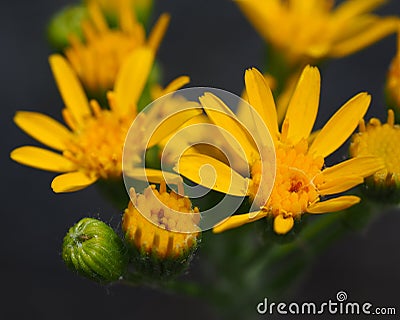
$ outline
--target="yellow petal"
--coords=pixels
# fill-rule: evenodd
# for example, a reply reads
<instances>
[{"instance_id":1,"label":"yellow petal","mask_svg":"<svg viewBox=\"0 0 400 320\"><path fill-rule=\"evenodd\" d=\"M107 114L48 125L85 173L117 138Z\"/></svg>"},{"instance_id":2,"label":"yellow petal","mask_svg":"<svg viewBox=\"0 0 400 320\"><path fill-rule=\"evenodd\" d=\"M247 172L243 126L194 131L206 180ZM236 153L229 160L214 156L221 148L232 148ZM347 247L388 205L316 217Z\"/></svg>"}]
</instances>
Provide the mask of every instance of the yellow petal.
<instances>
[{"instance_id":1,"label":"yellow petal","mask_svg":"<svg viewBox=\"0 0 400 320\"><path fill-rule=\"evenodd\" d=\"M369 106L372 97L366 93L360 93L344 104L331 118L324 126L316 137L309 149L309 153L319 156L325 157L329 155L339 148L348 138L356 128L360 120L365 114Z\"/></svg>"},{"instance_id":2,"label":"yellow petal","mask_svg":"<svg viewBox=\"0 0 400 320\"><path fill-rule=\"evenodd\" d=\"M72 135L68 129L58 122L50 117L46 115L35 112L18 111L14 118L14 122L24 131L38 141L48 146L57 150L61 150L65 149L65 142L70 140Z\"/></svg>"},{"instance_id":3,"label":"yellow petal","mask_svg":"<svg viewBox=\"0 0 400 320\"><path fill-rule=\"evenodd\" d=\"M359 15L372 11L376 8L380 6L388 0L352 0L350 1L344 1L338 5L333 14L335 19L344 20L350 19Z\"/></svg>"},{"instance_id":4,"label":"yellow petal","mask_svg":"<svg viewBox=\"0 0 400 320\"><path fill-rule=\"evenodd\" d=\"M387 17L389 18L377 18L375 22L369 27L349 38L345 40L340 42L333 47L330 55L333 57L342 57L351 54L364 48L374 43L396 31L400 20L397 18Z\"/></svg>"},{"instance_id":5,"label":"yellow petal","mask_svg":"<svg viewBox=\"0 0 400 320\"><path fill-rule=\"evenodd\" d=\"M117 76L114 88L115 98L115 103L116 111L122 115L131 113L133 108L135 108L145 86L154 61L154 52L150 48L142 47L132 52L124 61Z\"/></svg>"},{"instance_id":6,"label":"yellow petal","mask_svg":"<svg viewBox=\"0 0 400 320\"><path fill-rule=\"evenodd\" d=\"M315 204L307 208L307 212L313 214L318 214L331 212L335 212L339 211L344 210L360 202L362 200L358 197L356 196L342 196L340 197L334 198L326 201L318 202Z\"/></svg>"},{"instance_id":7,"label":"yellow petal","mask_svg":"<svg viewBox=\"0 0 400 320\"><path fill-rule=\"evenodd\" d=\"M276 108L273 96L271 90L266 81L264 77L256 68L246 70L245 77L246 91L250 105L255 108L255 109L261 117L268 128L274 140L277 139L279 134L277 118Z\"/></svg>"},{"instance_id":8,"label":"yellow petal","mask_svg":"<svg viewBox=\"0 0 400 320\"><path fill-rule=\"evenodd\" d=\"M266 23L276 20L276 17L279 17L282 10L283 5L281 0L256 1L242 0L236 0L237 5L238 5L247 18L253 25L256 30L268 41L271 30L266 27Z\"/></svg>"},{"instance_id":9,"label":"yellow petal","mask_svg":"<svg viewBox=\"0 0 400 320\"><path fill-rule=\"evenodd\" d=\"M91 115L89 103L84 91L76 75L66 60L60 54L54 54L49 57L49 62L60 93L63 99L65 105L70 111L76 122L81 125L83 124L85 118Z\"/></svg>"},{"instance_id":10,"label":"yellow petal","mask_svg":"<svg viewBox=\"0 0 400 320\"><path fill-rule=\"evenodd\" d=\"M321 7L321 4L325 4L323 3L327 1L315 0L306 0L308 1L300 0L289 0L290 8L294 13L299 14L305 14L309 13L314 12Z\"/></svg>"},{"instance_id":11,"label":"yellow petal","mask_svg":"<svg viewBox=\"0 0 400 320\"><path fill-rule=\"evenodd\" d=\"M147 148L151 148L153 146L157 144L161 141L166 137L175 131L186 122L192 118L201 115L203 111L202 111L201 107L198 103L189 101L181 108L185 110L183 110L175 113L164 120L156 129L153 133L149 141Z\"/></svg>"},{"instance_id":12,"label":"yellow petal","mask_svg":"<svg viewBox=\"0 0 400 320\"><path fill-rule=\"evenodd\" d=\"M248 180L225 164L209 156L201 154L191 154L182 156L174 170L194 182L207 188L212 189L227 194L235 196L246 196L248 188Z\"/></svg>"},{"instance_id":13,"label":"yellow petal","mask_svg":"<svg viewBox=\"0 0 400 320\"><path fill-rule=\"evenodd\" d=\"M124 169L124 175L131 178L143 181L147 181L153 183L159 184L163 182L167 182L169 184L178 184L183 182L182 178L178 175L174 173L152 169L136 168L131 169Z\"/></svg>"},{"instance_id":14,"label":"yellow petal","mask_svg":"<svg viewBox=\"0 0 400 320\"><path fill-rule=\"evenodd\" d=\"M292 216L286 217L288 218L283 217L283 215L279 215L275 217L274 222L274 231L278 234L285 234L287 233L293 228L294 224L294 220Z\"/></svg>"},{"instance_id":15,"label":"yellow petal","mask_svg":"<svg viewBox=\"0 0 400 320\"><path fill-rule=\"evenodd\" d=\"M54 178L51 185L52 188L55 193L72 192L80 190L92 184L98 180L98 177L94 176L90 177L84 173L79 171L74 172L66 173Z\"/></svg>"},{"instance_id":16,"label":"yellow petal","mask_svg":"<svg viewBox=\"0 0 400 320\"><path fill-rule=\"evenodd\" d=\"M87 7L90 17L96 28L98 32L104 32L108 30L108 27L107 22L104 17L98 5L95 1L88 1Z\"/></svg>"},{"instance_id":17,"label":"yellow petal","mask_svg":"<svg viewBox=\"0 0 400 320\"><path fill-rule=\"evenodd\" d=\"M326 181L335 180L339 178L345 178L349 176L357 176L365 178L373 174L377 171L383 169L385 165L384 161L380 158L373 156L364 156L360 157L356 157L342 162L331 167L325 169L322 173Z\"/></svg>"},{"instance_id":18,"label":"yellow petal","mask_svg":"<svg viewBox=\"0 0 400 320\"><path fill-rule=\"evenodd\" d=\"M190 78L187 76L180 76L168 84L166 88L162 90L162 94L160 95L165 95L169 93L173 92L181 88L190 82Z\"/></svg>"},{"instance_id":19,"label":"yellow petal","mask_svg":"<svg viewBox=\"0 0 400 320\"><path fill-rule=\"evenodd\" d=\"M149 36L148 42L148 46L154 50L156 52L164 36L169 24L170 18L169 14L167 14L163 13L160 17L153 28L150 35Z\"/></svg>"},{"instance_id":20,"label":"yellow petal","mask_svg":"<svg viewBox=\"0 0 400 320\"><path fill-rule=\"evenodd\" d=\"M304 138L307 139L311 132L317 115L319 103L320 91L320 74L318 68L309 66L306 66L301 75L289 103L285 119L289 122L287 139L295 144Z\"/></svg>"},{"instance_id":21,"label":"yellow petal","mask_svg":"<svg viewBox=\"0 0 400 320\"><path fill-rule=\"evenodd\" d=\"M216 96L210 93L206 93L201 97L199 99L205 111L210 119L216 126L226 130L230 133L241 148L240 150L236 150L237 155L245 161L249 163L257 152L257 150L253 138L241 123L233 112ZM228 142L232 142L232 137L228 135L221 129L221 134L225 137ZM245 153L247 159L244 159L243 152Z\"/></svg>"},{"instance_id":22,"label":"yellow petal","mask_svg":"<svg viewBox=\"0 0 400 320\"><path fill-rule=\"evenodd\" d=\"M131 35L134 34L135 30L139 27L139 25L136 20L135 14L133 14L130 1L118 1L120 2L118 10L119 16L119 25L121 30Z\"/></svg>"},{"instance_id":23,"label":"yellow petal","mask_svg":"<svg viewBox=\"0 0 400 320\"><path fill-rule=\"evenodd\" d=\"M22 164L39 169L48 171L57 172L68 172L76 170L76 165L72 162L61 155L48 150L32 146L23 146L12 151L10 155L11 159Z\"/></svg>"},{"instance_id":24,"label":"yellow petal","mask_svg":"<svg viewBox=\"0 0 400 320\"><path fill-rule=\"evenodd\" d=\"M248 223L253 222L265 217L268 214L264 211L260 211L260 212L252 215L256 218L250 218L250 214L246 214L234 215L228 218L216 225L213 229L213 233L220 233L233 228L236 228Z\"/></svg>"},{"instance_id":25,"label":"yellow petal","mask_svg":"<svg viewBox=\"0 0 400 320\"><path fill-rule=\"evenodd\" d=\"M344 177L340 177L333 180L330 180L320 186L318 186L318 189L321 195L328 195L340 193L348 190L354 187L359 184L363 183L364 179L360 176L348 176Z\"/></svg>"}]
</instances>

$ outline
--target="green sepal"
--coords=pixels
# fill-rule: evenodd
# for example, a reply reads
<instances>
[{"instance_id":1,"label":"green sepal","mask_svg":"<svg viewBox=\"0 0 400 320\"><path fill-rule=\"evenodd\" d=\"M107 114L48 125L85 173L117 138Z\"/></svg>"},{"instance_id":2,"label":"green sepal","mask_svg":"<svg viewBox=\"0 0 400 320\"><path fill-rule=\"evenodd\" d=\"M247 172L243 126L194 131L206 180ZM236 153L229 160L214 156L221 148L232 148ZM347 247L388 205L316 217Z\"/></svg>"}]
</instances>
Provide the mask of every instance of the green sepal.
<instances>
[{"instance_id":1,"label":"green sepal","mask_svg":"<svg viewBox=\"0 0 400 320\"><path fill-rule=\"evenodd\" d=\"M362 192L368 199L377 203L390 204L400 204L400 183L392 174L388 174L385 180L380 180L372 176L366 178L364 184L360 187Z\"/></svg>"},{"instance_id":2,"label":"green sepal","mask_svg":"<svg viewBox=\"0 0 400 320\"><path fill-rule=\"evenodd\" d=\"M162 257L157 254L157 252L148 252L143 248L137 248L126 236L126 244L129 249L130 265L133 269L135 274L140 276L146 282L150 283L155 281L157 282L168 281L184 273L188 268L201 242L201 237L198 236L195 243L189 248L183 249L179 255L174 257Z\"/></svg>"}]
</instances>

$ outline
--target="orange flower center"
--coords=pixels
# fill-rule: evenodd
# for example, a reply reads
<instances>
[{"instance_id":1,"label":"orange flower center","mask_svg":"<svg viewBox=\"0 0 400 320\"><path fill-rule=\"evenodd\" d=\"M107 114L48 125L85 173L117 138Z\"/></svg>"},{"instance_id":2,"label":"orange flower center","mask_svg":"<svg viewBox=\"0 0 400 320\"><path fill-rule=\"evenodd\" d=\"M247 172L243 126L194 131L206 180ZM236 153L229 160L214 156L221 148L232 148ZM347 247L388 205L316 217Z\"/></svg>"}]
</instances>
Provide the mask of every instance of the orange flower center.
<instances>
[{"instance_id":1,"label":"orange flower center","mask_svg":"<svg viewBox=\"0 0 400 320\"><path fill-rule=\"evenodd\" d=\"M68 144L68 150L64 151L64 156L77 164L89 175L94 174L105 179L110 178L116 178L121 176L122 172L122 154L125 138L132 121L132 117L119 117L116 113L109 110L98 110L95 115L87 119L83 128L74 131L74 138Z\"/></svg>"},{"instance_id":2,"label":"orange flower center","mask_svg":"<svg viewBox=\"0 0 400 320\"><path fill-rule=\"evenodd\" d=\"M274 216L282 215L295 217L304 213L309 205L319 200L319 193L317 187L322 181L322 175L320 175L324 162L322 157L315 158L307 153L308 143L304 140L294 146L290 146L281 143L276 149L276 173L274 185L272 192L269 198L265 200L262 208L270 213ZM252 167L251 173L252 181L250 194L253 199L255 195L254 191L258 190L261 174L261 168L260 161L257 161Z\"/></svg>"}]
</instances>

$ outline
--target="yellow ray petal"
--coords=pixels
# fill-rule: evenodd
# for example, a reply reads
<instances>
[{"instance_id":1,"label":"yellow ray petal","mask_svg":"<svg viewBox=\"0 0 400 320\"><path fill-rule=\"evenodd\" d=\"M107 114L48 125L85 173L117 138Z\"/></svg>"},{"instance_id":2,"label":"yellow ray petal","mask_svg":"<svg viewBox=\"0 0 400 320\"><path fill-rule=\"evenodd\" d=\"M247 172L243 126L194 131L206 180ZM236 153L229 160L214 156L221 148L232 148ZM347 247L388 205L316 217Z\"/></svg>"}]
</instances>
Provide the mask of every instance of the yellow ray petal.
<instances>
[{"instance_id":1,"label":"yellow ray petal","mask_svg":"<svg viewBox=\"0 0 400 320\"><path fill-rule=\"evenodd\" d=\"M32 167L43 170L55 172L68 172L76 170L76 165L72 162L61 155L48 150L32 146L23 146L12 151L10 155L11 159L19 163Z\"/></svg>"},{"instance_id":2,"label":"yellow ray petal","mask_svg":"<svg viewBox=\"0 0 400 320\"><path fill-rule=\"evenodd\" d=\"M363 183L364 179L360 176L347 176L345 177L341 177L331 180L330 180L318 187L319 190L321 195L328 195L340 193L348 190L354 187L359 184Z\"/></svg>"},{"instance_id":3,"label":"yellow ray petal","mask_svg":"<svg viewBox=\"0 0 400 320\"><path fill-rule=\"evenodd\" d=\"M125 32L131 34L135 32L135 28L139 27L138 26L136 20L135 14L133 14L130 1L120 1L119 10L118 9L120 29L124 31Z\"/></svg>"},{"instance_id":4,"label":"yellow ray petal","mask_svg":"<svg viewBox=\"0 0 400 320\"><path fill-rule=\"evenodd\" d=\"M160 17L153 28L149 36L148 41L148 46L154 50L156 52L164 36L169 24L170 20L170 15L165 13L160 16Z\"/></svg>"},{"instance_id":5,"label":"yellow ray petal","mask_svg":"<svg viewBox=\"0 0 400 320\"><path fill-rule=\"evenodd\" d=\"M372 11L376 8L380 6L388 0L350 0L344 1L338 5L333 14L335 19L346 20L359 15Z\"/></svg>"},{"instance_id":6,"label":"yellow ray petal","mask_svg":"<svg viewBox=\"0 0 400 320\"><path fill-rule=\"evenodd\" d=\"M55 193L72 192L80 190L92 184L98 180L98 177L94 176L90 177L84 173L80 171L76 171L74 172L66 173L58 176L53 179L51 186Z\"/></svg>"},{"instance_id":7,"label":"yellow ray petal","mask_svg":"<svg viewBox=\"0 0 400 320\"><path fill-rule=\"evenodd\" d=\"M293 228L294 224L294 220L292 216L286 217L286 219L283 215L279 214L281 215L276 216L274 220L274 231L278 234L285 234L287 233Z\"/></svg>"},{"instance_id":8,"label":"yellow ray petal","mask_svg":"<svg viewBox=\"0 0 400 320\"><path fill-rule=\"evenodd\" d=\"M202 111L201 107L198 103L189 101L185 103L184 110L178 112L169 117L161 123L153 133L149 142L147 148L150 148L160 142L166 137L178 129L182 125L194 117L201 115Z\"/></svg>"},{"instance_id":9,"label":"yellow ray petal","mask_svg":"<svg viewBox=\"0 0 400 320\"><path fill-rule=\"evenodd\" d=\"M72 136L71 132L65 127L57 121L46 115L35 112L18 111L14 118L14 122L24 131L38 141L48 146L57 150L61 150L65 149L65 142L70 140Z\"/></svg>"},{"instance_id":10,"label":"yellow ray petal","mask_svg":"<svg viewBox=\"0 0 400 320\"><path fill-rule=\"evenodd\" d=\"M159 184L163 182L167 182L169 184L179 184L183 182L182 178L178 175L174 173L152 169L135 168L131 169L124 169L124 174L129 177L135 179L143 181L147 181L153 183Z\"/></svg>"},{"instance_id":11,"label":"yellow ray petal","mask_svg":"<svg viewBox=\"0 0 400 320\"><path fill-rule=\"evenodd\" d=\"M253 214L254 218L250 218L250 214L243 214L231 216L215 226L213 229L213 233L220 233L230 229L239 227L245 224L253 222L263 218L268 214L264 210Z\"/></svg>"},{"instance_id":12,"label":"yellow ray petal","mask_svg":"<svg viewBox=\"0 0 400 320\"><path fill-rule=\"evenodd\" d=\"M246 91L250 105L254 107L261 117L268 128L274 140L278 139L279 132L277 118L276 108L273 96L271 90L268 85L264 77L256 68L246 70L245 79Z\"/></svg>"},{"instance_id":13,"label":"yellow ray petal","mask_svg":"<svg viewBox=\"0 0 400 320\"><path fill-rule=\"evenodd\" d=\"M169 83L166 88L163 89L161 95L165 95L169 93L173 92L181 88L190 82L190 77L186 76L180 76Z\"/></svg>"},{"instance_id":14,"label":"yellow ray petal","mask_svg":"<svg viewBox=\"0 0 400 320\"><path fill-rule=\"evenodd\" d=\"M287 139L295 144L302 139L307 139L311 132L317 115L320 95L320 74L318 68L309 66L306 66L301 75L289 103L285 119L289 121L289 123Z\"/></svg>"},{"instance_id":15,"label":"yellow ray petal","mask_svg":"<svg viewBox=\"0 0 400 320\"><path fill-rule=\"evenodd\" d=\"M372 156L365 156L363 157L356 157L342 162L331 167L325 169L322 173L325 181L335 180L339 178L345 178L349 176L357 176L365 178L373 174L377 171L385 167L384 161L380 158Z\"/></svg>"},{"instance_id":16,"label":"yellow ray petal","mask_svg":"<svg viewBox=\"0 0 400 320\"><path fill-rule=\"evenodd\" d=\"M315 204L307 208L307 212L313 214L317 214L333 212L344 210L360 202L360 198L356 196L343 196L335 198L326 201L318 202Z\"/></svg>"},{"instance_id":17,"label":"yellow ray petal","mask_svg":"<svg viewBox=\"0 0 400 320\"><path fill-rule=\"evenodd\" d=\"M248 188L248 179L245 178L225 164L209 156L201 154L191 154L182 156L174 170L194 182L205 187L227 194L235 196L246 196Z\"/></svg>"},{"instance_id":18,"label":"yellow ray petal","mask_svg":"<svg viewBox=\"0 0 400 320\"><path fill-rule=\"evenodd\" d=\"M324 158L332 153L340 147L348 138L357 127L360 119L364 116L369 106L372 97L366 93L360 93L347 102L338 110L324 126L316 137L309 149L309 153L324 157Z\"/></svg>"},{"instance_id":19,"label":"yellow ray petal","mask_svg":"<svg viewBox=\"0 0 400 320\"><path fill-rule=\"evenodd\" d=\"M277 20L273 18L279 17L282 10L283 5L281 0L258 1L240 0L235 0L236 4L240 7L241 10L252 24L257 31L266 39L268 40L270 31L269 28L266 28L266 21L270 21Z\"/></svg>"},{"instance_id":20,"label":"yellow ray petal","mask_svg":"<svg viewBox=\"0 0 400 320\"><path fill-rule=\"evenodd\" d=\"M96 28L100 33L107 31L108 29L107 21L105 19L98 5L95 1L88 1L88 2L87 6L90 17Z\"/></svg>"},{"instance_id":21,"label":"yellow ray petal","mask_svg":"<svg viewBox=\"0 0 400 320\"><path fill-rule=\"evenodd\" d=\"M389 18L384 18L378 19L369 27L358 33L352 37L340 42L333 47L330 53L331 57L342 57L351 54L364 48L376 42L392 33L396 32L400 20L397 18L387 17Z\"/></svg>"},{"instance_id":22,"label":"yellow ray petal","mask_svg":"<svg viewBox=\"0 0 400 320\"><path fill-rule=\"evenodd\" d=\"M249 164L256 153L257 155L255 144L250 134L239 121L234 113L216 96L210 93L205 93L199 100L210 119L216 126L224 129L231 134L242 149L243 150L236 150L237 155ZM232 140L232 137L227 136L226 132L221 131L221 134L225 137L228 142ZM243 152L245 153L247 159L243 159Z\"/></svg>"},{"instance_id":23,"label":"yellow ray petal","mask_svg":"<svg viewBox=\"0 0 400 320\"><path fill-rule=\"evenodd\" d=\"M318 5L326 1L314 0L306 0L308 1L300 0L289 0L288 2L291 10L296 13L298 14L302 14L306 13L313 12L318 8Z\"/></svg>"},{"instance_id":24,"label":"yellow ray petal","mask_svg":"<svg viewBox=\"0 0 400 320\"><path fill-rule=\"evenodd\" d=\"M83 124L85 118L91 115L90 110L89 103L84 91L76 75L66 60L60 54L54 54L49 57L49 62L60 93L63 99L65 105L70 111L75 120L79 125Z\"/></svg>"},{"instance_id":25,"label":"yellow ray petal","mask_svg":"<svg viewBox=\"0 0 400 320\"><path fill-rule=\"evenodd\" d=\"M129 56L125 58L124 62L119 71L116 80L114 88L116 108L121 115L131 113L133 108L135 108L145 86L154 61L154 52L149 48L143 47L133 51Z\"/></svg>"}]
</instances>

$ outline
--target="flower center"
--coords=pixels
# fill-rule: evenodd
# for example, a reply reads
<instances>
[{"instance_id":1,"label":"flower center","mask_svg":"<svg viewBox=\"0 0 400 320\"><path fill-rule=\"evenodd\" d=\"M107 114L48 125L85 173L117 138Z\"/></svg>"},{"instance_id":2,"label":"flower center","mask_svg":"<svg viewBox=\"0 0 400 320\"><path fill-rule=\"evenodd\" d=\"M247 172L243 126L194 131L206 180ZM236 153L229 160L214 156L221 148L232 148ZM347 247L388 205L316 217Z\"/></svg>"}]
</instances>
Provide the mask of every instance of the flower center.
<instances>
[{"instance_id":1,"label":"flower center","mask_svg":"<svg viewBox=\"0 0 400 320\"><path fill-rule=\"evenodd\" d=\"M95 116L90 117L85 121L85 125L82 129L76 130L73 140L69 141L68 150L64 151L64 156L68 158L85 170L87 174L95 174L105 179L110 178L116 178L121 176L122 172L122 153L126 135L132 120L131 117L121 117L109 110L99 110Z\"/></svg>"},{"instance_id":2,"label":"flower center","mask_svg":"<svg viewBox=\"0 0 400 320\"><path fill-rule=\"evenodd\" d=\"M363 156L372 155L380 157L385 161L385 168L375 173L374 177L380 180L384 180L388 174L391 174L396 181L399 181L400 177L400 151L398 147L398 141L400 141L400 127L394 124L394 118L393 111L390 109L387 123L383 124L377 119L371 119L369 123L365 126L365 124L361 123L359 133L354 135L350 148L350 152L352 156Z\"/></svg>"},{"instance_id":3,"label":"flower center","mask_svg":"<svg viewBox=\"0 0 400 320\"><path fill-rule=\"evenodd\" d=\"M281 143L276 150L276 175L273 189L270 197L266 199L262 207L274 216L281 214L295 217L304 213L309 205L319 199L319 193L316 186L321 183L322 175L320 175L323 165L323 157L315 158L307 153L308 143L304 140L293 146L289 146ZM261 166L259 161L252 166L251 174L253 183L251 191L258 190L257 181L259 184L261 173Z\"/></svg>"}]
</instances>

